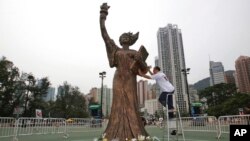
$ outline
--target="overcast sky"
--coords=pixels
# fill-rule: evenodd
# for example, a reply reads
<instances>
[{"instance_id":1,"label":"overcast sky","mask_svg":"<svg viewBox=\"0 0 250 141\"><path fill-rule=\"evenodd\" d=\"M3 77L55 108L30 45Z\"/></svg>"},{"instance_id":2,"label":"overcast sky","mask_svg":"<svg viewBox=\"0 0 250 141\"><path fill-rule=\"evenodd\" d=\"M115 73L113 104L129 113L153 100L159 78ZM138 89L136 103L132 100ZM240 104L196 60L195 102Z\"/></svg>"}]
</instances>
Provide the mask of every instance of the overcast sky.
<instances>
[{"instance_id":1,"label":"overcast sky","mask_svg":"<svg viewBox=\"0 0 250 141\"><path fill-rule=\"evenodd\" d=\"M182 31L186 63L191 69L188 79L190 83L194 83L204 78L209 76L209 59L215 61L220 61L223 63L225 70L235 69L235 60L241 55L250 56L250 48L249 44L250 38L250 0L104 0L0 0L0 56L4 56L11 61L23 72L32 73L39 78L47 76L55 87L67 81L74 86L78 86L86 95L92 87L100 87L101 83L98 72L107 71L107 76L103 82L111 88L114 70L109 67L105 47L101 36L99 24L99 16L100 6L103 2L107 2L110 6L109 13L106 24L110 37L114 39L117 45L119 45L118 39L121 34L128 31L135 32L140 31L139 40L130 48L138 50L141 44L146 47L150 55L147 60L148 64L154 65L154 59L157 54L157 39L156 34L159 27L165 27L168 23L177 24Z\"/></svg>"}]
</instances>

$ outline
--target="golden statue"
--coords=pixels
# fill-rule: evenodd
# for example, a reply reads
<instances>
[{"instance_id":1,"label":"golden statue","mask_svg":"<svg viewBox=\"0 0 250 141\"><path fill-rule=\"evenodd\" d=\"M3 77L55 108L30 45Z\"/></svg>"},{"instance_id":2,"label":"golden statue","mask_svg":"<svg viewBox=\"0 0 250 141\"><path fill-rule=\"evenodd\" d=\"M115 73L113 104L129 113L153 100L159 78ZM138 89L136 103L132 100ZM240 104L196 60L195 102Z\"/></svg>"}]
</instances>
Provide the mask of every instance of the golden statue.
<instances>
[{"instance_id":1,"label":"golden statue","mask_svg":"<svg viewBox=\"0 0 250 141\"><path fill-rule=\"evenodd\" d=\"M122 140L136 138L140 135L147 136L149 135L144 128L144 126L140 116L137 95L137 81L138 69L141 69L145 74L148 69L145 61L148 55L146 50L142 45L139 51L128 49L132 45L137 41L139 33L134 34L132 33L124 33L120 36L119 41L122 48L119 48L115 43L109 36L106 29L105 24L106 19L108 12L109 7L106 2L101 5L100 18L100 24L102 37L104 41L106 46L106 50L109 62L110 68L117 67L113 79L113 101L109 121L105 132L107 140L117 139Z\"/></svg>"}]
</instances>

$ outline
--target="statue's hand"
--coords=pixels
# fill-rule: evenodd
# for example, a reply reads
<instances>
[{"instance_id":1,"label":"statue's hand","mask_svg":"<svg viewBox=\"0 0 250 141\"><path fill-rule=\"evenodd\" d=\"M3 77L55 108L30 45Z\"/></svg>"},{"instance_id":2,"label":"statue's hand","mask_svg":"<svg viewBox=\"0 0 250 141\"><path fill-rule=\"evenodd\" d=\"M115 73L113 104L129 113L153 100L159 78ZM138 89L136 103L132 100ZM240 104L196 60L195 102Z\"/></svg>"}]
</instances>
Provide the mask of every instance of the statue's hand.
<instances>
[{"instance_id":1,"label":"statue's hand","mask_svg":"<svg viewBox=\"0 0 250 141\"><path fill-rule=\"evenodd\" d=\"M138 69L138 74L141 76L143 76L143 73L141 69Z\"/></svg>"},{"instance_id":2,"label":"statue's hand","mask_svg":"<svg viewBox=\"0 0 250 141\"><path fill-rule=\"evenodd\" d=\"M151 65L149 66L147 66L147 70L149 70L153 67Z\"/></svg>"},{"instance_id":3,"label":"statue's hand","mask_svg":"<svg viewBox=\"0 0 250 141\"><path fill-rule=\"evenodd\" d=\"M101 16L101 18L106 18L106 17L108 14L108 9L111 7L106 4L108 3L103 3L100 8L101 8L100 12Z\"/></svg>"}]
</instances>

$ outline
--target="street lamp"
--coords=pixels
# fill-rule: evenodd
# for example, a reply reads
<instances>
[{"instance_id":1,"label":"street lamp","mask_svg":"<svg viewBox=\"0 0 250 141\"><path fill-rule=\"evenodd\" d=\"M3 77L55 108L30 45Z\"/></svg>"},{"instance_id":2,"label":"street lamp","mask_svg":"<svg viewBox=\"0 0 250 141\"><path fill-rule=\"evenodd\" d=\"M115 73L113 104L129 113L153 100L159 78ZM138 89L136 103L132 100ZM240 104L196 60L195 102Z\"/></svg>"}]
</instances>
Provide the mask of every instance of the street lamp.
<instances>
[{"instance_id":1,"label":"street lamp","mask_svg":"<svg viewBox=\"0 0 250 141\"><path fill-rule=\"evenodd\" d=\"M101 112L100 117L102 120L102 111L103 113L102 108L103 101L102 103L103 95L103 80L105 76L106 78L106 72L104 71L99 73L99 77L101 78Z\"/></svg>"},{"instance_id":2,"label":"street lamp","mask_svg":"<svg viewBox=\"0 0 250 141\"><path fill-rule=\"evenodd\" d=\"M188 97L188 101L189 111L190 116L192 116L191 111L191 106L190 101L189 90L188 83L187 74L189 74L190 68L188 68L180 70L182 71L185 77L186 85L186 89Z\"/></svg>"}]
</instances>

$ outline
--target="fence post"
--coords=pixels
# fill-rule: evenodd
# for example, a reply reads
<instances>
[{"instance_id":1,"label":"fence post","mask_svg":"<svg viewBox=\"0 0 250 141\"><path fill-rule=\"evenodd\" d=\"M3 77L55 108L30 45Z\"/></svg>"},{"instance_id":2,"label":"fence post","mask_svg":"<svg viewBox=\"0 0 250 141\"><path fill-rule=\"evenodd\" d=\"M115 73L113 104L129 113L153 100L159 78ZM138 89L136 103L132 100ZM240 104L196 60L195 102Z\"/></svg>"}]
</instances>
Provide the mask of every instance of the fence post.
<instances>
[{"instance_id":1,"label":"fence post","mask_svg":"<svg viewBox=\"0 0 250 141\"><path fill-rule=\"evenodd\" d=\"M14 130L14 132L13 141L18 141L18 134L19 122L19 118L17 119L15 119Z\"/></svg>"}]
</instances>

